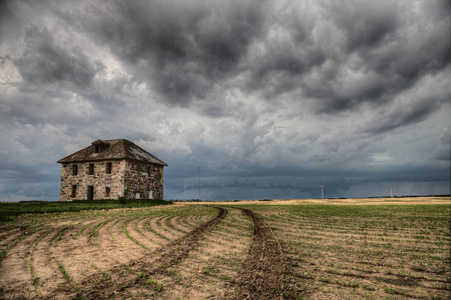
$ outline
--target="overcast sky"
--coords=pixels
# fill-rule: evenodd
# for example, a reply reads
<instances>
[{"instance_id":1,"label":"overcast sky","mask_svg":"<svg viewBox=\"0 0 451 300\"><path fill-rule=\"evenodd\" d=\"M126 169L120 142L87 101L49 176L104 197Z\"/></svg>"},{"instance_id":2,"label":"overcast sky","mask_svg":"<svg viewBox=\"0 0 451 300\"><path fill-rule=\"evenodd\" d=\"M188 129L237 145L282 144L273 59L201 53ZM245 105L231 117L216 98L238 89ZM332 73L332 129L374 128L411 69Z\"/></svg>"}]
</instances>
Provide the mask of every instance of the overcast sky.
<instances>
[{"instance_id":1,"label":"overcast sky","mask_svg":"<svg viewBox=\"0 0 451 300\"><path fill-rule=\"evenodd\" d=\"M353 197L390 195L390 187L395 195L445 194L450 192L450 1L245 1L167 1L75 1L43 1L0 1L0 201L31 200L58 200L61 166L55 161L91 144L93 140L124 138L136 143L168 164L165 170L165 199L183 199L185 182L187 186L187 198L199 198L199 169L200 165L201 199L319 198L323 184L325 197Z\"/></svg>"}]
</instances>

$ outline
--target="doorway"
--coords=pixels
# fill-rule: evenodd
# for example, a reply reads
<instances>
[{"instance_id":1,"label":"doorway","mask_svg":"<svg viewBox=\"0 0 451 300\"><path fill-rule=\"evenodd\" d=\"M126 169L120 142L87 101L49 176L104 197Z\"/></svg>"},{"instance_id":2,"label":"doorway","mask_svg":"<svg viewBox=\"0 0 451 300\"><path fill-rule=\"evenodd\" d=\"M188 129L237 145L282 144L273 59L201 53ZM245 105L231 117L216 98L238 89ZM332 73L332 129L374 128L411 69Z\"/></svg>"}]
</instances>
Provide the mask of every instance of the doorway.
<instances>
[{"instance_id":1,"label":"doorway","mask_svg":"<svg viewBox=\"0 0 451 300\"><path fill-rule=\"evenodd\" d=\"M92 186L88 186L88 191L87 200L93 200L94 192L94 187Z\"/></svg>"}]
</instances>

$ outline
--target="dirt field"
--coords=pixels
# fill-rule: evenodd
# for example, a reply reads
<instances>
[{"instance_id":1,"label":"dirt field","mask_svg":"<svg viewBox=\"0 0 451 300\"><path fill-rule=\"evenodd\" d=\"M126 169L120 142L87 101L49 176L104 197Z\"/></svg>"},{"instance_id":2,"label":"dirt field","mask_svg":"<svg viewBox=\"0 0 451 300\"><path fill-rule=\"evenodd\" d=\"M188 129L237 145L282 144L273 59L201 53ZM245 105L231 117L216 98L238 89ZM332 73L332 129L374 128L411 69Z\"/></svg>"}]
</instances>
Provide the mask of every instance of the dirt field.
<instances>
[{"instance_id":1,"label":"dirt field","mask_svg":"<svg viewBox=\"0 0 451 300\"><path fill-rule=\"evenodd\" d=\"M285 299L450 299L450 198L406 198L372 199L311 200L286 200L179 204L146 208L22 215L15 221L0 228L0 299Z\"/></svg>"}]
</instances>

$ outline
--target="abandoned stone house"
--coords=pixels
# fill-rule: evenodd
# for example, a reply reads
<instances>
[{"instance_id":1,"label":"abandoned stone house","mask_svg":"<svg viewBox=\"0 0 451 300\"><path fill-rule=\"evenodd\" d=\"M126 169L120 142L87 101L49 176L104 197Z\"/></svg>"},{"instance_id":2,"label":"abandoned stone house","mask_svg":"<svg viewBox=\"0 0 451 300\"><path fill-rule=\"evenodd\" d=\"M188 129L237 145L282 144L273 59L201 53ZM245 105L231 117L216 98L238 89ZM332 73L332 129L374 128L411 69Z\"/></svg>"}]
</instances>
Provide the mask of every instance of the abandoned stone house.
<instances>
[{"instance_id":1,"label":"abandoned stone house","mask_svg":"<svg viewBox=\"0 0 451 300\"><path fill-rule=\"evenodd\" d=\"M163 200L163 169L167 164L135 144L125 139L117 139L115 140L96 140L91 145L68 156L57 161L62 164L61 181L60 201L81 200L116 199L123 194L125 189L129 188L129 198L156 199Z\"/></svg>"}]
</instances>

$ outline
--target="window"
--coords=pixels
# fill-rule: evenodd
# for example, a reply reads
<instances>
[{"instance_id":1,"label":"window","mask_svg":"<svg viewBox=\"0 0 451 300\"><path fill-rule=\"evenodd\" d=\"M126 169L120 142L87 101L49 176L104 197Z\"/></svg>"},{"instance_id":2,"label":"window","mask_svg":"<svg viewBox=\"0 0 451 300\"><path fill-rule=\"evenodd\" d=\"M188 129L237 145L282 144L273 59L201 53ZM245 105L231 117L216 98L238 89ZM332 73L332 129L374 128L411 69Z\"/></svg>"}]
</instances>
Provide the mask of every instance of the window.
<instances>
[{"instance_id":1,"label":"window","mask_svg":"<svg viewBox=\"0 0 451 300\"><path fill-rule=\"evenodd\" d=\"M112 170L112 163L106 163L106 174L111 174Z\"/></svg>"},{"instance_id":2,"label":"window","mask_svg":"<svg viewBox=\"0 0 451 300\"><path fill-rule=\"evenodd\" d=\"M95 153L100 153L100 145L95 145Z\"/></svg>"},{"instance_id":3,"label":"window","mask_svg":"<svg viewBox=\"0 0 451 300\"><path fill-rule=\"evenodd\" d=\"M72 185L71 197L74 198L76 197L77 185Z\"/></svg>"},{"instance_id":4,"label":"window","mask_svg":"<svg viewBox=\"0 0 451 300\"><path fill-rule=\"evenodd\" d=\"M110 193L111 191L110 187L106 187L105 192L105 197L110 197Z\"/></svg>"},{"instance_id":5,"label":"window","mask_svg":"<svg viewBox=\"0 0 451 300\"><path fill-rule=\"evenodd\" d=\"M89 173L87 174L91 175L94 175L94 164L89 164Z\"/></svg>"},{"instance_id":6,"label":"window","mask_svg":"<svg viewBox=\"0 0 451 300\"><path fill-rule=\"evenodd\" d=\"M147 174L150 178L151 174L151 168L149 165L147 168Z\"/></svg>"},{"instance_id":7,"label":"window","mask_svg":"<svg viewBox=\"0 0 451 300\"><path fill-rule=\"evenodd\" d=\"M72 165L72 174L73 176L77 176L78 174L78 165Z\"/></svg>"}]
</instances>

